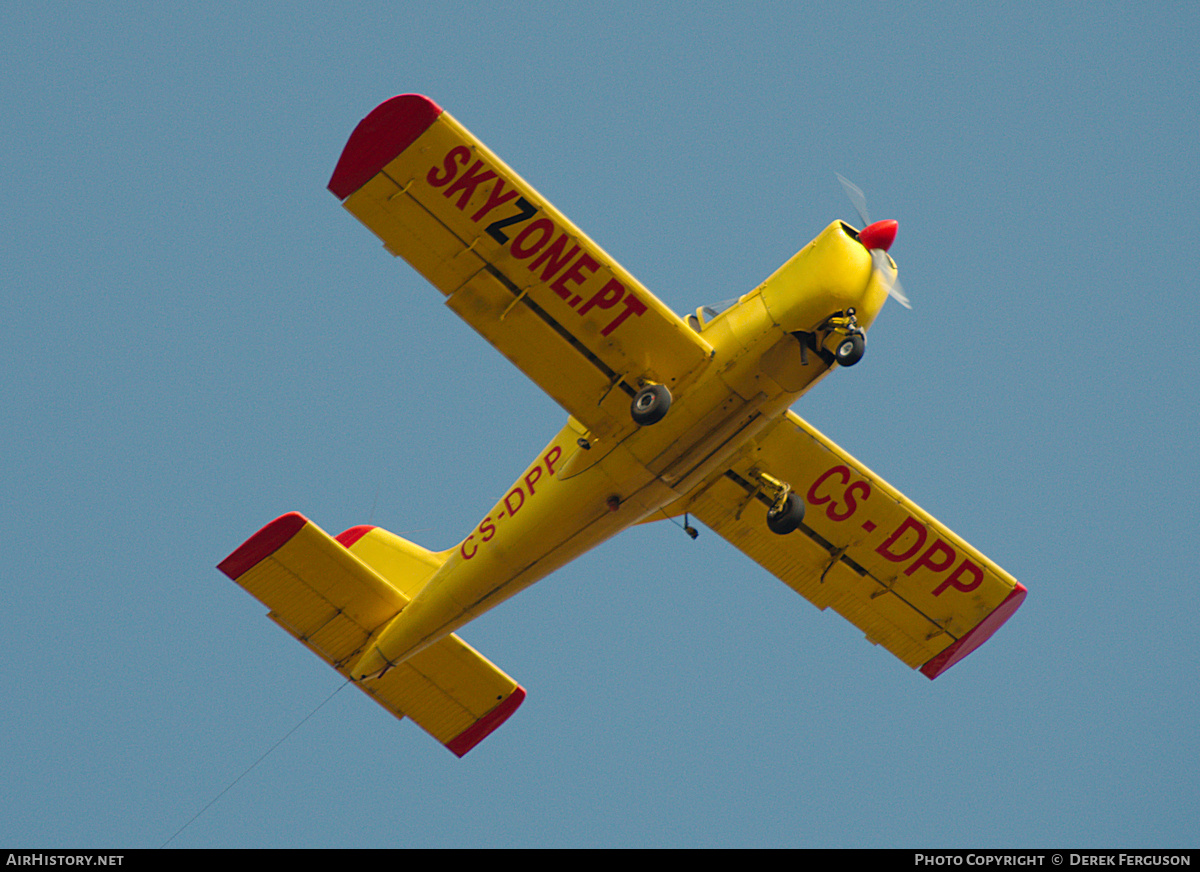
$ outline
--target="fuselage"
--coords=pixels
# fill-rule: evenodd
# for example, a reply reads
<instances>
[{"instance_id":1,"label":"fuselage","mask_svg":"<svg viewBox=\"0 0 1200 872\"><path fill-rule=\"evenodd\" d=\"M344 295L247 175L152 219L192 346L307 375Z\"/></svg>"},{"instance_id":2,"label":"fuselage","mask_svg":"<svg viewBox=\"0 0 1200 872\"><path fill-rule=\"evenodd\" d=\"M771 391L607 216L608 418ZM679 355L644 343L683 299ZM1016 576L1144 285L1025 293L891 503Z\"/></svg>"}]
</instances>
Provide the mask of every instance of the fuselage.
<instances>
[{"instance_id":1,"label":"fuselage","mask_svg":"<svg viewBox=\"0 0 1200 872\"><path fill-rule=\"evenodd\" d=\"M537 455L493 508L446 557L410 603L376 635L353 670L354 678L368 678L409 657L631 525L684 511L689 497L723 469L738 452L752 448L754 437L833 368L828 319L851 312L864 332L887 299L887 282L850 227L837 221L733 306L698 327L715 352L708 362L676 388L669 412L658 424L623 429L617 435L593 434L572 418Z\"/></svg>"}]
</instances>

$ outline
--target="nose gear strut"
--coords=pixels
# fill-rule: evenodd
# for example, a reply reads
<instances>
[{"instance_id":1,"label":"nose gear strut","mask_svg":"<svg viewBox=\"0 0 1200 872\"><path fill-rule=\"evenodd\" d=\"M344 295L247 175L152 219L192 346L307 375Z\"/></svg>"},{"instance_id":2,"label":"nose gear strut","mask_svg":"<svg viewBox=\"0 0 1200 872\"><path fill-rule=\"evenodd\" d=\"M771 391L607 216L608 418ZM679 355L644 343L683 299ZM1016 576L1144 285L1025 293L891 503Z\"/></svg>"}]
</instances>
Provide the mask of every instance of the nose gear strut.
<instances>
[{"instance_id":1,"label":"nose gear strut","mask_svg":"<svg viewBox=\"0 0 1200 872\"><path fill-rule=\"evenodd\" d=\"M830 316L818 329L818 333L824 333L821 344L826 350L831 350L835 361L842 366L853 366L864 356L866 339L865 333L858 323L854 308L849 308L844 313L840 312Z\"/></svg>"},{"instance_id":2,"label":"nose gear strut","mask_svg":"<svg viewBox=\"0 0 1200 872\"><path fill-rule=\"evenodd\" d=\"M843 312L839 311L828 318L813 332L796 331L792 334L801 342L801 363L807 366L807 353L810 349L814 351L828 364L836 363L846 367L855 365L865 355L866 333L857 321L854 308L850 308Z\"/></svg>"}]
</instances>

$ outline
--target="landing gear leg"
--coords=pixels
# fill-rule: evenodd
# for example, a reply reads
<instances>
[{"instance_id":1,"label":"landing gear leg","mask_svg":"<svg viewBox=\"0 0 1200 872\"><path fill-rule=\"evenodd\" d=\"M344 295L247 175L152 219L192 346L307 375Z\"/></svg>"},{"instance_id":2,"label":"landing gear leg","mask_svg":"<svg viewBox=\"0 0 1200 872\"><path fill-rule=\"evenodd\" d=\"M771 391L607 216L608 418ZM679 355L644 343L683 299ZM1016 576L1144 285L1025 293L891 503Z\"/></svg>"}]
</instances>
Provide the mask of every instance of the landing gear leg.
<instances>
[{"instance_id":1,"label":"landing gear leg","mask_svg":"<svg viewBox=\"0 0 1200 872\"><path fill-rule=\"evenodd\" d=\"M789 484L760 471L752 470L751 474L761 487L773 495L772 505L767 514L767 526L774 534L785 535L796 530L804 518L805 506L803 499L793 492Z\"/></svg>"}]
</instances>

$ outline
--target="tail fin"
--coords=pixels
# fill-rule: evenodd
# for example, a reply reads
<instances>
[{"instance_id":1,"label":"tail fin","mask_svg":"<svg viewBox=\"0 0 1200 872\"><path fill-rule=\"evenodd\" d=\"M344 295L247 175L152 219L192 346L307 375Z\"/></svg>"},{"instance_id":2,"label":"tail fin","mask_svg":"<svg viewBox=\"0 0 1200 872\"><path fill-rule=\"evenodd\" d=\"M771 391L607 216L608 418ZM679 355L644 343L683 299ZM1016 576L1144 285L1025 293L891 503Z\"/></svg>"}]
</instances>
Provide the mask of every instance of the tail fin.
<instances>
[{"instance_id":1,"label":"tail fin","mask_svg":"<svg viewBox=\"0 0 1200 872\"><path fill-rule=\"evenodd\" d=\"M435 553L379 527L363 525L350 528L337 536L335 540L386 579L394 587L402 593L406 601L411 600L434 572L444 563L448 556L447 552Z\"/></svg>"},{"instance_id":2,"label":"tail fin","mask_svg":"<svg viewBox=\"0 0 1200 872\"><path fill-rule=\"evenodd\" d=\"M449 554L432 552L378 527L359 526L332 537L298 513L290 513L270 522L217 567L270 609L270 618L345 676L376 629L390 621L440 567ZM455 635L450 635L377 679L356 685L397 717L409 717L460 757L503 723L522 702L526 693L518 684Z\"/></svg>"}]
</instances>

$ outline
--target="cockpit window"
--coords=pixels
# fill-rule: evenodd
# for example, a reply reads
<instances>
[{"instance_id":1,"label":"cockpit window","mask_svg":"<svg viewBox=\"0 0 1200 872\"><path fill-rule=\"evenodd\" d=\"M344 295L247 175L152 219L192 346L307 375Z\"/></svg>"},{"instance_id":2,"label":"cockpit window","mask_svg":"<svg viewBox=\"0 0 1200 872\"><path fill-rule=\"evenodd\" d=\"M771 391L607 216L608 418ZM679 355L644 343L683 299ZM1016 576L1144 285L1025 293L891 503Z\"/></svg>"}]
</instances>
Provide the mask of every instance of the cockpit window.
<instances>
[{"instance_id":1,"label":"cockpit window","mask_svg":"<svg viewBox=\"0 0 1200 872\"><path fill-rule=\"evenodd\" d=\"M714 304L703 306L699 310L702 320L706 322L711 320L720 314L733 306L738 302L738 298L732 298Z\"/></svg>"},{"instance_id":2,"label":"cockpit window","mask_svg":"<svg viewBox=\"0 0 1200 872\"><path fill-rule=\"evenodd\" d=\"M720 314L733 306L738 302L738 298L733 298L713 304L699 307L695 313L687 316L687 323L697 332L702 332L706 325Z\"/></svg>"}]
</instances>

